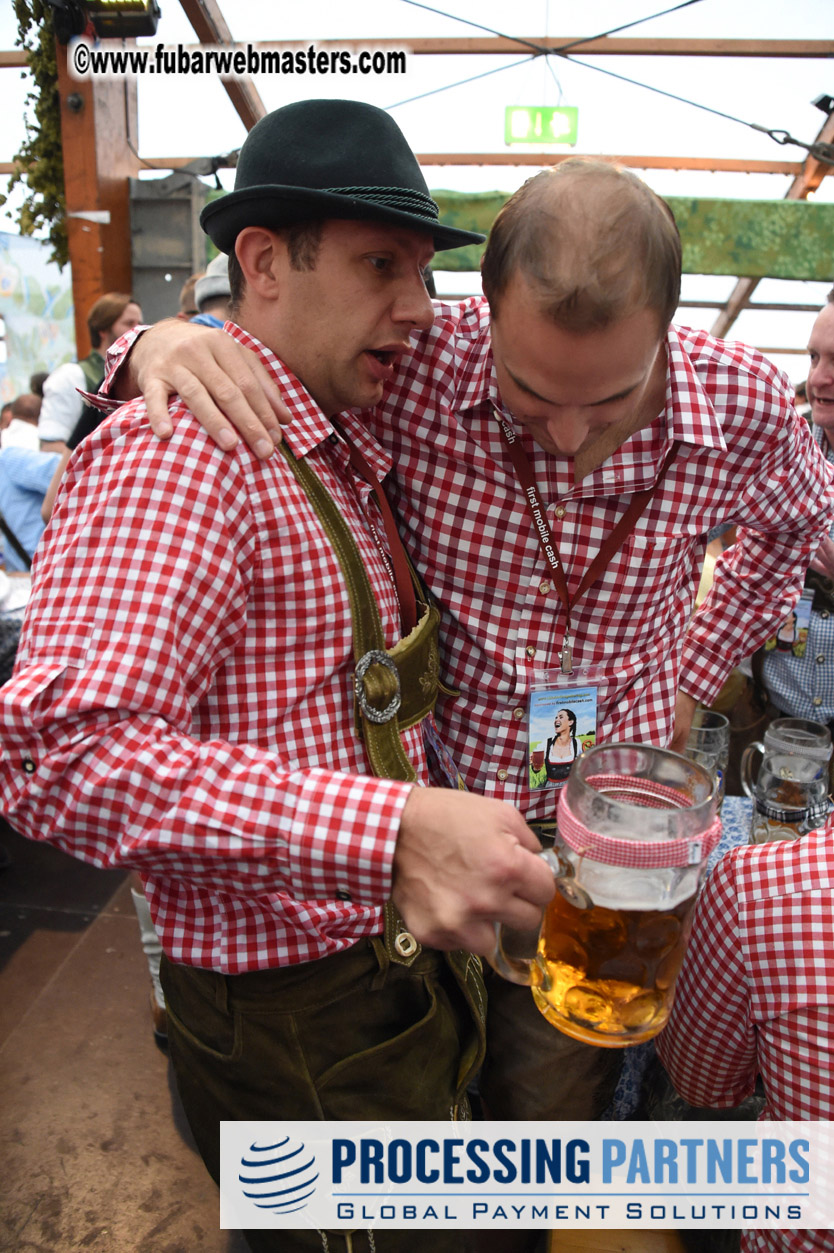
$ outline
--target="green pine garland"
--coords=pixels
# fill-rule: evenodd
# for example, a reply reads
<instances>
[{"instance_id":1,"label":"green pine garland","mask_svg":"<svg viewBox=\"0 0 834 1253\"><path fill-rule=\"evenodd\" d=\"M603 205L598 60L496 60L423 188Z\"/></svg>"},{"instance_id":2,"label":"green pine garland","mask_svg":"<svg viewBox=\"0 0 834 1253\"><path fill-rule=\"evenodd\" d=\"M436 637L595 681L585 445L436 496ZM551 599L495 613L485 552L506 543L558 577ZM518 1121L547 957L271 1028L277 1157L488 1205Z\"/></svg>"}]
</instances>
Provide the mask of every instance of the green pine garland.
<instances>
[{"instance_id":1,"label":"green pine garland","mask_svg":"<svg viewBox=\"0 0 834 1253\"><path fill-rule=\"evenodd\" d=\"M51 257L61 268L69 261L64 184L64 173L55 42L50 7L42 0L12 0L19 31L16 45L25 49L33 81L33 91L27 95L27 104L35 116L32 123L27 109L25 142L14 158L19 167L10 178L7 189L9 194L19 182L28 186L28 194L17 215L17 224L22 234L31 235L40 228L44 228L52 247ZM0 194L0 206L9 198Z\"/></svg>"}]
</instances>

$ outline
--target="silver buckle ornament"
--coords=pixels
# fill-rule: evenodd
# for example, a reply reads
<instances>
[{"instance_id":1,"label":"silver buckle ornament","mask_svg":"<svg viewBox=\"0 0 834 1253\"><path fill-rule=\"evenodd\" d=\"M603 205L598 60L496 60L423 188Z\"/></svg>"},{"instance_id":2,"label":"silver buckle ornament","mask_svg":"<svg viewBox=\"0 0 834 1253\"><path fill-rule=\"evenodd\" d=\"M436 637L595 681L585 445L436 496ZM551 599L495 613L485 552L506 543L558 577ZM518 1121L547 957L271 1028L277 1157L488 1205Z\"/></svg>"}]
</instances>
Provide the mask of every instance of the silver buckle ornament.
<instances>
[{"instance_id":1,"label":"silver buckle ornament","mask_svg":"<svg viewBox=\"0 0 834 1253\"><path fill-rule=\"evenodd\" d=\"M401 705L401 687L399 673L395 664L385 651L379 650L369 650L356 665L354 679L354 690L362 715L374 724L385 724L395 716ZM370 705L362 682L369 669L375 665L382 665L393 673L396 683L396 691L390 702L382 709L377 709Z\"/></svg>"}]
</instances>

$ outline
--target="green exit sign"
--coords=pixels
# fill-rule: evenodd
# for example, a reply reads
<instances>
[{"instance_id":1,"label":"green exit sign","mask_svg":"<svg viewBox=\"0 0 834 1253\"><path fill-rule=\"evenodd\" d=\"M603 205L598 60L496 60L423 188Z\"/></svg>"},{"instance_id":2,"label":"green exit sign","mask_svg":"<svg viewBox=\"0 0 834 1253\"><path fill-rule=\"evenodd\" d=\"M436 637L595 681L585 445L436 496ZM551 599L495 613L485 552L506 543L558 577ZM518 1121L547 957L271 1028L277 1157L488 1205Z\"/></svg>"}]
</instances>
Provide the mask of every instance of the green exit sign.
<instances>
[{"instance_id":1,"label":"green exit sign","mask_svg":"<svg viewBox=\"0 0 834 1253\"><path fill-rule=\"evenodd\" d=\"M536 144L560 144L575 145L577 141L578 117L578 107L506 106L505 111L505 145L525 143Z\"/></svg>"}]
</instances>

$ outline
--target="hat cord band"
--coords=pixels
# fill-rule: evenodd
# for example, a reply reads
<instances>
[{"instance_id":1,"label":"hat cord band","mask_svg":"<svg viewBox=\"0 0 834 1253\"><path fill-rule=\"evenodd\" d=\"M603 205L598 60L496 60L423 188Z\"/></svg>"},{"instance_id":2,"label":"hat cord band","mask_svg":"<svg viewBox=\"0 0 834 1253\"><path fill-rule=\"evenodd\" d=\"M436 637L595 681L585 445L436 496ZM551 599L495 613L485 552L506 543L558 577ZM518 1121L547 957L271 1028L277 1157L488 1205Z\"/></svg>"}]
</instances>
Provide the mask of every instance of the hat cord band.
<instances>
[{"instance_id":1,"label":"hat cord band","mask_svg":"<svg viewBox=\"0 0 834 1253\"><path fill-rule=\"evenodd\" d=\"M430 217L433 221L437 221L439 214L438 206L428 195L405 188L387 187L360 187L332 187L321 189L329 193L345 196L403 209Z\"/></svg>"}]
</instances>

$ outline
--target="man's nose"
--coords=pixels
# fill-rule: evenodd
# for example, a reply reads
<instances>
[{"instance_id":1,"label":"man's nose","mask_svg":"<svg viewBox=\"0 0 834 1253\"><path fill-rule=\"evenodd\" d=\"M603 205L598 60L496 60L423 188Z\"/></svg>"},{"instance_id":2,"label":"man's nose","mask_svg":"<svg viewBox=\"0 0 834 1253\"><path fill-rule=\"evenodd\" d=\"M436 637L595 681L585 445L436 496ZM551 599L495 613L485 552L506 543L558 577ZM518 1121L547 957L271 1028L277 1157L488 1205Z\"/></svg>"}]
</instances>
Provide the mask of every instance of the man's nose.
<instances>
[{"instance_id":1,"label":"man's nose","mask_svg":"<svg viewBox=\"0 0 834 1253\"><path fill-rule=\"evenodd\" d=\"M587 422L579 410L562 410L557 414L551 414L547 421L547 429L552 441L563 455L572 456L576 454L585 442L589 430Z\"/></svg>"},{"instance_id":2,"label":"man's nose","mask_svg":"<svg viewBox=\"0 0 834 1253\"><path fill-rule=\"evenodd\" d=\"M807 382L812 388L819 388L823 386L828 386L834 383L834 355L830 358L821 358L809 367Z\"/></svg>"},{"instance_id":3,"label":"man's nose","mask_svg":"<svg viewBox=\"0 0 834 1253\"><path fill-rule=\"evenodd\" d=\"M434 321L434 308L421 274L404 282L398 295L393 314L395 322L407 323L422 330L430 328Z\"/></svg>"}]
</instances>

